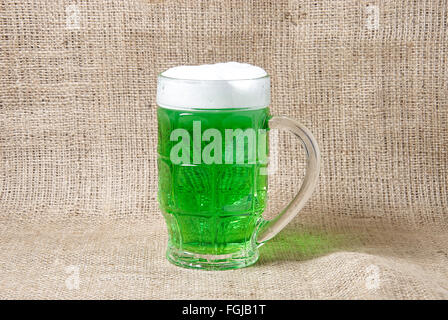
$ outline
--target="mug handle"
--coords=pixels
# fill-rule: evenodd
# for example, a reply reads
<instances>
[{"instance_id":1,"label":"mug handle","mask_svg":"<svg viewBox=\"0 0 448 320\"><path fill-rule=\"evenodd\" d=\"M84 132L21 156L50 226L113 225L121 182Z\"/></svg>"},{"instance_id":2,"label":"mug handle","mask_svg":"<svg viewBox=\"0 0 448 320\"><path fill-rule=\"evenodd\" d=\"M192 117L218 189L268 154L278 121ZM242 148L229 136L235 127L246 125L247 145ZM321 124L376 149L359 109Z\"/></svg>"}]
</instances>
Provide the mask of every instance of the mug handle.
<instances>
[{"instance_id":1,"label":"mug handle","mask_svg":"<svg viewBox=\"0 0 448 320\"><path fill-rule=\"evenodd\" d=\"M320 166L321 158L319 148L313 135L307 128L296 121L290 118L282 116L272 116L269 121L269 129L284 129L291 132L300 139L305 149L307 157L306 173L302 184L298 193L293 199L276 217L271 220L264 220L260 227L257 236L257 243L260 246L272 238L284 228L298 213L309 199L317 184L320 171Z\"/></svg>"}]
</instances>

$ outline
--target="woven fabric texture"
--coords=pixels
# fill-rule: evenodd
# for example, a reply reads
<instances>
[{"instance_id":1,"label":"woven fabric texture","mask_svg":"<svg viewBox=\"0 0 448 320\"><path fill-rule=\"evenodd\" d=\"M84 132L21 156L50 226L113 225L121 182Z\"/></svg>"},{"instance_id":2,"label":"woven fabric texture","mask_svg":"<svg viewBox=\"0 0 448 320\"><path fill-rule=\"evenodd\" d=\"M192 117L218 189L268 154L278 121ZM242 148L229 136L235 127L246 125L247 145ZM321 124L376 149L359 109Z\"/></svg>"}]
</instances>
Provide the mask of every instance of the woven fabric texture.
<instances>
[{"instance_id":1,"label":"woven fabric texture","mask_svg":"<svg viewBox=\"0 0 448 320\"><path fill-rule=\"evenodd\" d=\"M0 1L0 298L122 298L173 299L181 298L358 299L448 299L448 2L444 0L396 1L363 0L197 1L103 0L81 1ZM167 238L164 221L158 209L156 156L157 130L155 98L157 73L175 65L211 63L227 61L248 62L265 68L272 78L272 113L296 118L315 134L322 152L322 168L319 186L305 208L279 236L262 247L260 260L255 266L235 271L205 272L182 269L169 264L164 257ZM273 216L298 192L305 167L305 156L299 143L289 134L280 134L279 170L270 177L268 218Z\"/></svg>"}]
</instances>

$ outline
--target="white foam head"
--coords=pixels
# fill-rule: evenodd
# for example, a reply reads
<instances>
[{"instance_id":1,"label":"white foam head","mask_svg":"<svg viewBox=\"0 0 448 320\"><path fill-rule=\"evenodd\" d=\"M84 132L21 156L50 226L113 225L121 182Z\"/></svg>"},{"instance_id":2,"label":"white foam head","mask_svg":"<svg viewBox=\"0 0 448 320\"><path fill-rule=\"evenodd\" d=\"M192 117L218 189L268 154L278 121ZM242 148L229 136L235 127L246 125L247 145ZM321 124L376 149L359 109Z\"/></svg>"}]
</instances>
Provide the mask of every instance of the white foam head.
<instances>
[{"instance_id":1,"label":"white foam head","mask_svg":"<svg viewBox=\"0 0 448 320\"><path fill-rule=\"evenodd\" d=\"M171 68L162 73L158 78L157 95L157 103L160 107L175 109L218 109L241 108L257 109L267 107L270 102L270 80L265 70L259 67L243 63L231 62L194 66L180 66Z\"/></svg>"}]
</instances>

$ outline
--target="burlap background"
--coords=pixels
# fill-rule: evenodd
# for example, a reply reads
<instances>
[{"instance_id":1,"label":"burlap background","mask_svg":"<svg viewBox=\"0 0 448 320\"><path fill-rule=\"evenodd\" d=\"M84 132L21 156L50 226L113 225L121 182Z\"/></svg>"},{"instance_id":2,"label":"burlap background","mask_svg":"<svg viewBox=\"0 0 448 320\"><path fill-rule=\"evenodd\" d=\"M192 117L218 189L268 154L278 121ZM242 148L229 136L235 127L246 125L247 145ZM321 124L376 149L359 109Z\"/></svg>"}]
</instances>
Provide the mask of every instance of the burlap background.
<instances>
[{"instance_id":1,"label":"burlap background","mask_svg":"<svg viewBox=\"0 0 448 320\"><path fill-rule=\"evenodd\" d=\"M0 298L289 298L448 298L448 192L448 126L448 24L447 1L428 0L418 1L298 1L136 1L64 1L0 1ZM204 272L172 267L164 258L166 232L157 204L155 89L157 73L177 64L196 64L233 60L262 65L273 77L272 113L295 117L314 131L324 156L320 185L305 209L282 234L262 248L260 262L251 268L222 272ZM282 135L280 171L271 178L270 217L297 191L304 168L301 146L289 135Z\"/></svg>"}]
</instances>

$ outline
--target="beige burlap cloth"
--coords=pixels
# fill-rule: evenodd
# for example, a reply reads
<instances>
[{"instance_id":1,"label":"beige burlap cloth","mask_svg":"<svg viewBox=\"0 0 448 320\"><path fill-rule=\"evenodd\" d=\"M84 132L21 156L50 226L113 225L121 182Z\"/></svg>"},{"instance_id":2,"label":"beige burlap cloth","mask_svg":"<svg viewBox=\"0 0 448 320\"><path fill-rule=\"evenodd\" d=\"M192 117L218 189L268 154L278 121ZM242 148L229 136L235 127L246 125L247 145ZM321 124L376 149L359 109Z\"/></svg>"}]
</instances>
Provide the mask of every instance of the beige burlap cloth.
<instances>
[{"instance_id":1,"label":"beige burlap cloth","mask_svg":"<svg viewBox=\"0 0 448 320\"><path fill-rule=\"evenodd\" d=\"M334 1L148 1L60 1L0 1L0 298L146 298L153 299L202 298L290 299L313 298L397 298L448 299L448 159L448 16L447 1ZM286 230L262 248L260 260L255 266L235 271L211 272L188 270L172 266L164 258L167 235L157 203L155 88L157 72L178 64L196 64L233 60L252 63L265 68L272 77L272 113L296 117L316 135L323 153L321 182L312 199ZM274 216L297 191L304 169L304 152L292 136L280 135L279 171L270 177L270 205L266 216Z\"/></svg>"}]
</instances>

